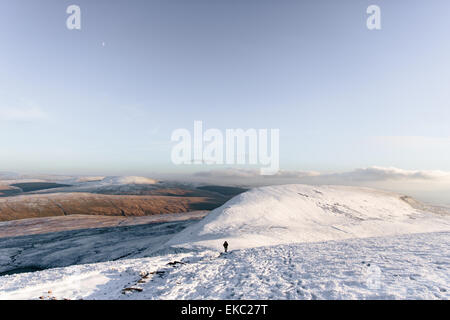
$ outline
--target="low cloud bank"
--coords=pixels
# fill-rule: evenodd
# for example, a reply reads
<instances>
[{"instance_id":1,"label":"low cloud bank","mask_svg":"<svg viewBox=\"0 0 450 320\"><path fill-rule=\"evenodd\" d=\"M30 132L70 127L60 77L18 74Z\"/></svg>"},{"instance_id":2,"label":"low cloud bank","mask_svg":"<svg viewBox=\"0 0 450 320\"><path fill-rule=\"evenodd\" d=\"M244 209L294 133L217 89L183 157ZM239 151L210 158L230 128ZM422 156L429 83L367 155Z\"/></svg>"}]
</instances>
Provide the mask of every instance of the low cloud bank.
<instances>
[{"instance_id":1,"label":"low cloud bank","mask_svg":"<svg viewBox=\"0 0 450 320\"><path fill-rule=\"evenodd\" d=\"M186 181L193 181L198 183L238 185L252 187L268 185L287 184L335 185L344 185L370 187L392 191L408 195L423 201L441 205L450 206L450 172L434 170L406 170L393 167L375 167L359 168L348 172L328 173L321 173L314 171L281 171L277 174L272 176L261 176L257 170L230 169L205 171L198 172L190 176L185 176Z\"/></svg>"},{"instance_id":2,"label":"low cloud bank","mask_svg":"<svg viewBox=\"0 0 450 320\"><path fill-rule=\"evenodd\" d=\"M207 184L249 187L286 184L335 185L344 185L370 187L392 191L408 195L423 201L450 206L450 172L435 170L406 170L393 167L385 167L373 166L365 168L360 168L345 172L323 173L315 171L296 171L280 170L277 174L269 176L261 176L259 169L228 168L181 174L170 174L154 173L151 178L135 176L118 176L114 177L84 176L32 175L22 175L11 172L0 172L0 185L8 185L19 182L37 182L41 181L56 182L71 184L96 183L100 185L141 184L154 184L160 181L168 181L202 185Z\"/></svg>"},{"instance_id":3,"label":"low cloud bank","mask_svg":"<svg viewBox=\"0 0 450 320\"><path fill-rule=\"evenodd\" d=\"M194 173L193 176L197 178L214 179L226 179L230 180L237 179L248 178L248 180L240 181L244 183L266 183L271 180L283 182L281 181L290 182L288 180L323 183L348 182L369 182L411 180L417 181L422 180L440 181L447 180L450 182L450 172L440 171L412 170L405 170L393 167L380 167L374 166L366 168L359 168L352 171L337 173L322 173L314 171L288 171L280 170L277 174L270 176L261 176L258 170L234 169L229 169L205 171Z\"/></svg>"}]
</instances>

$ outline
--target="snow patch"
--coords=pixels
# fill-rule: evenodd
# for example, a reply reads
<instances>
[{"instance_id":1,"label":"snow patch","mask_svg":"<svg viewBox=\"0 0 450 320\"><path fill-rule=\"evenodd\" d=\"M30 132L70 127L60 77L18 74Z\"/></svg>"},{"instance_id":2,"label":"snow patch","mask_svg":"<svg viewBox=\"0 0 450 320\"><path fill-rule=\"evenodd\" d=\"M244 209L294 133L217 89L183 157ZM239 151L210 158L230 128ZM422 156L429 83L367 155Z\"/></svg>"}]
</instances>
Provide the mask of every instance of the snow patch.
<instances>
[{"instance_id":1,"label":"snow patch","mask_svg":"<svg viewBox=\"0 0 450 320\"><path fill-rule=\"evenodd\" d=\"M106 182L113 184L155 184L159 182L157 180L145 177L135 176L122 176L120 177L109 177L105 178L101 181Z\"/></svg>"}]
</instances>

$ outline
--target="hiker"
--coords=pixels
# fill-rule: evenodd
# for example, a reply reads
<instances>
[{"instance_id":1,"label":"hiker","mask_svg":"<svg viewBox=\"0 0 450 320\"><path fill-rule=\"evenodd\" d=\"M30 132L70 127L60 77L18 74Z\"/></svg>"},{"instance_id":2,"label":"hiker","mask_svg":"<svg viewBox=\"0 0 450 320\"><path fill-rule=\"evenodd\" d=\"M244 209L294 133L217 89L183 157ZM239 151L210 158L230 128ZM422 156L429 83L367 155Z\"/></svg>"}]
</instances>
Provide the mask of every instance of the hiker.
<instances>
[{"instance_id":1,"label":"hiker","mask_svg":"<svg viewBox=\"0 0 450 320\"><path fill-rule=\"evenodd\" d=\"M224 250L226 254L228 247L228 243L226 240L223 244Z\"/></svg>"}]
</instances>

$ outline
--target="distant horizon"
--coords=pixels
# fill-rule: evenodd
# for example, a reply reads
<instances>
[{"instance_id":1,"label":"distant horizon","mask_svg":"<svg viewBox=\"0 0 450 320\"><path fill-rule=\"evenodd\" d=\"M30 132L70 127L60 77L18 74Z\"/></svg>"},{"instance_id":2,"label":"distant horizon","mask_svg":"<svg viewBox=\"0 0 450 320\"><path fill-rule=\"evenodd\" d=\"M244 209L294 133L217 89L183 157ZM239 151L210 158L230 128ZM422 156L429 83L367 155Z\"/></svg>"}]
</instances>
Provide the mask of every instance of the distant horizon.
<instances>
[{"instance_id":1,"label":"distant horizon","mask_svg":"<svg viewBox=\"0 0 450 320\"><path fill-rule=\"evenodd\" d=\"M94 177L100 180L107 177L143 177L158 180L198 184L211 184L237 186L254 187L285 184L334 185L356 186L372 188L406 194L419 200L438 205L450 205L449 193L450 195L450 172L437 171L404 170L397 168L372 167L358 168L350 171L342 172L294 171L281 170L278 174L271 176L260 176L258 169L238 168L230 168L206 170L199 170L188 172L174 172L160 173L154 172L140 173L136 172L127 174L74 174L68 173L64 174L48 173L24 173L0 171L0 186L7 181L13 181L22 179L52 181L52 182L63 181L73 178Z\"/></svg>"}]
</instances>

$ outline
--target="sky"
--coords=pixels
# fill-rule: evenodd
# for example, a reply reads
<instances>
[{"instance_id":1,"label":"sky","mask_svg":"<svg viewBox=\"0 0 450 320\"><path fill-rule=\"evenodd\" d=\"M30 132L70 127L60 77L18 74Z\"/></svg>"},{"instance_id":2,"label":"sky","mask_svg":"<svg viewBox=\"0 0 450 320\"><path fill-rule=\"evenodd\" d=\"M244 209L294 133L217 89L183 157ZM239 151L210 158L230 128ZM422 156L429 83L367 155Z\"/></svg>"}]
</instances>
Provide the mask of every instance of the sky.
<instances>
[{"instance_id":1,"label":"sky","mask_svg":"<svg viewBox=\"0 0 450 320\"><path fill-rule=\"evenodd\" d=\"M450 28L450 3L446 0L415 1L383 0L302 1L248 0L132 0L70 0L3 0L0 5L0 170L31 173L137 175L156 173L185 173L215 169L199 165L176 166L171 161L171 133L178 128L193 130L194 120L202 120L205 128L280 129L280 168L291 171L347 172L360 168L378 167L450 172L450 43L448 39ZM68 30L66 8L73 3L81 7L81 30ZM367 6L377 4L381 10L381 30L367 30Z\"/></svg>"}]
</instances>

